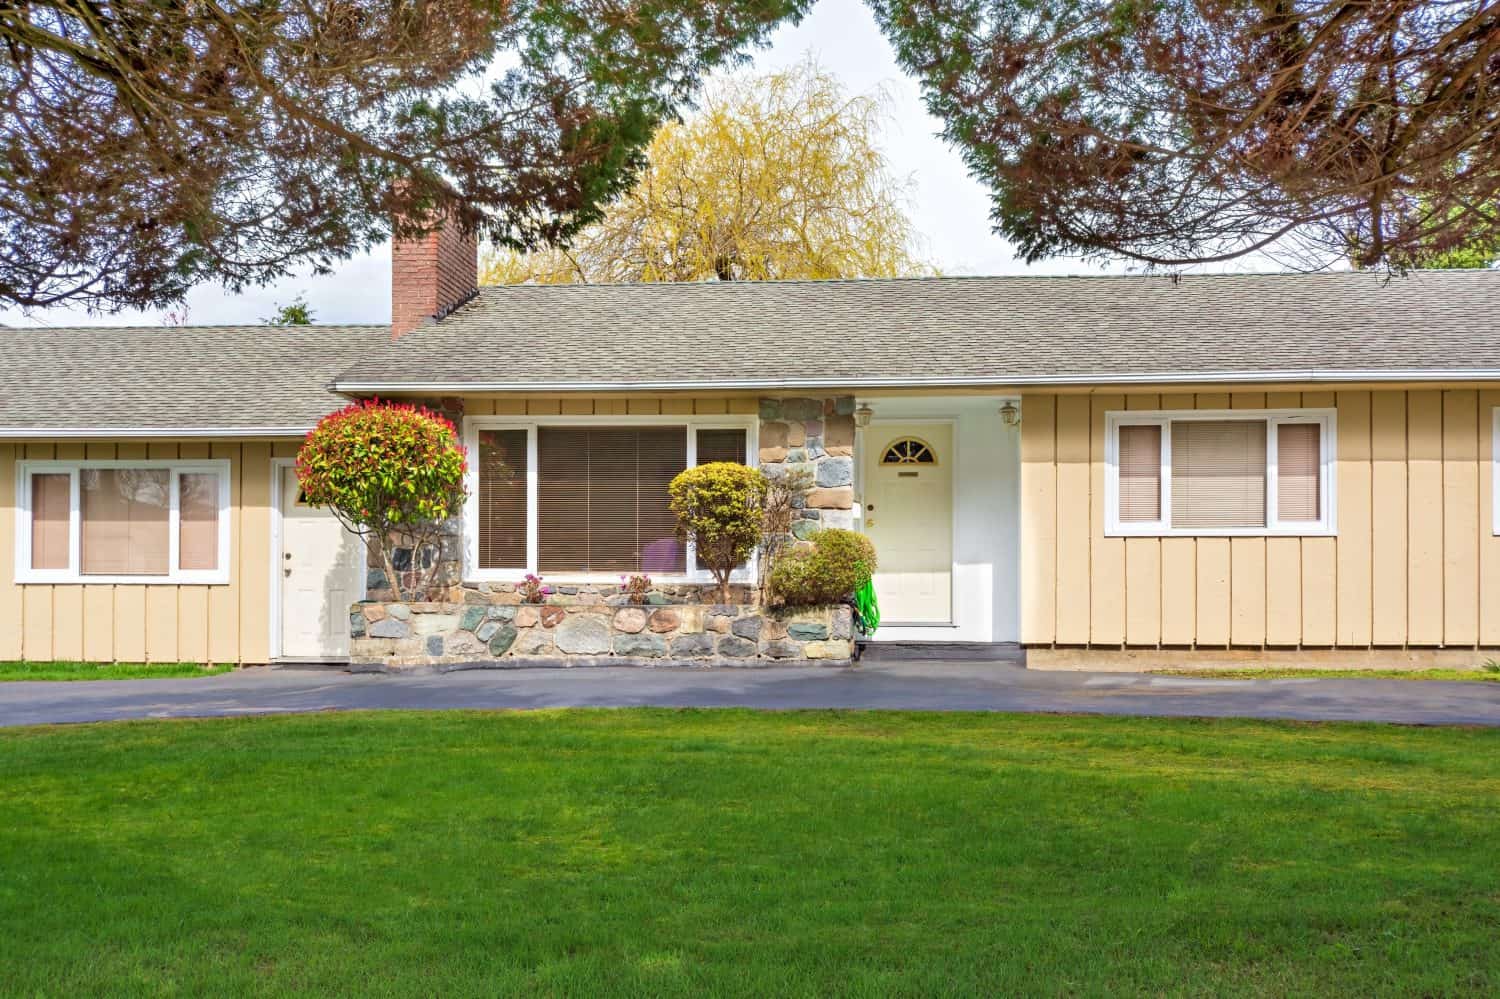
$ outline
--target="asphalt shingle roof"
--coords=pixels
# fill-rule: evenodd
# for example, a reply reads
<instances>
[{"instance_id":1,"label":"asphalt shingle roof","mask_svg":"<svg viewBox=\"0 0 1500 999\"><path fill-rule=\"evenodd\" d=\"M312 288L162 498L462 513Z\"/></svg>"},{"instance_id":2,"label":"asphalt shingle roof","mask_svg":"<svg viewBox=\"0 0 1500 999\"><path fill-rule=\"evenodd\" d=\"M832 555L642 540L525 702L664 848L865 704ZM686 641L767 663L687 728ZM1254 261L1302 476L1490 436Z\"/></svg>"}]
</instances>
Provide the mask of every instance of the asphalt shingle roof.
<instances>
[{"instance_id":1,"label":"asphalt shingle roof","mask_svg":"<svg viewBox=\"0 0 1500 999\"><path fill-rule=\"evenodd\" d=\"M294 433L312 426L319 418L343 403L329 388L334 375L350 366L371 345L389 340L388 326L317 326L280 328L261 325L237 327L0 328L0 432L111 430L123 431L222 430L232 433Z\"/></svg>"},{"instance_id":2,"label":"asphalt shingle roof","mask_svg":"<svg viewBox=\"0 0 1500 999\"><path fill-rule=\"evenodd\" d=\"M1229 381L1276 375L1303 380L1350 372L1427 372L1434 378L1500 372L1500 272L1427 271L1389 279L1370 273L1156 277L1000 277L847 281L490 287L441 322L376 346L337 380L341 388L480 387L521 391L695 387L773 388L793 385L1012 384L1198 377Z\"/></svg>"},{"instance_id":3,"label":"asphalt shingle roof","mask_svg":"<svg viewBox=\"0 0 1500 999\"><path fill-rule=\"evenodd\" d=\"M1357 376L1445 380L1500 380L1500 272L1431 271L1388 280L1369 274L1042 278L1026 277L488 288L450 317L391 342L386 325L0 329L0 435L37 435L44 431L298 433L344 401L335 391L573 391L815 387L1164 381L1349 380Z\"/></svg>"}]
</instances>

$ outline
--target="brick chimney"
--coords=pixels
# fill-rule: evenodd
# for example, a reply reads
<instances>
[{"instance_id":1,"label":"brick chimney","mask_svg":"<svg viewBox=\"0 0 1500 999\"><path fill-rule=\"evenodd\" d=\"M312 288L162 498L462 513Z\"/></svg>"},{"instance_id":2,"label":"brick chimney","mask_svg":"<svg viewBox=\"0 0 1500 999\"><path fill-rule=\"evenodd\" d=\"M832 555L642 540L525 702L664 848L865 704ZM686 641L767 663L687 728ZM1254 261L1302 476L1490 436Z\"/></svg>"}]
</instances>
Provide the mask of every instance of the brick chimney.
<instances>
[{"instance_id":1,"label":"brick chimney","mask_svg":"<svg viewBox=\"0 0 1500 999\"><path fill-rule=\"evenodd\" d=\"M418 328L443 318L477 294L477 245L474 235L464 233L451 215L445 215L443 223L424 236L409 238L395 237L392 244L392 339L397 338Z\"/></svg>"}]
</instances>

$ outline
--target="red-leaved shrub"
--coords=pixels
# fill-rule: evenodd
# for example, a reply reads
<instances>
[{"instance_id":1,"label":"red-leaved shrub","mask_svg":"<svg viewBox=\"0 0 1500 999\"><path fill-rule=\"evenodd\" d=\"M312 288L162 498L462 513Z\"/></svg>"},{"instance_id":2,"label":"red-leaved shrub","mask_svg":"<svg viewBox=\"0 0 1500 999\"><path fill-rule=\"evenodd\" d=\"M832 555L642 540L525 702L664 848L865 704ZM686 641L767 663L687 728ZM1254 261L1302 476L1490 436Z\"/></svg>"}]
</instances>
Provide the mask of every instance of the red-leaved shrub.
<instances>
[{"instance_id":1,"label":"red-leaved shrub","mask_svg":"<svg viewBox=\"0 0 1500 999\"><path fill-rule=\"evenodd\" d=\"M441 546L442 522L458 514L465 500L466 456L451 421L421 406L386 402L377 399L356 403L323 418L307 437L297 456L296 473L308 504L329 508L349 530L363 537L378 556L397 599L405 599L391 555L398 546L410 545L419 590L428 590L439 562L433 549Z\"/></svg>"}]
</instances>

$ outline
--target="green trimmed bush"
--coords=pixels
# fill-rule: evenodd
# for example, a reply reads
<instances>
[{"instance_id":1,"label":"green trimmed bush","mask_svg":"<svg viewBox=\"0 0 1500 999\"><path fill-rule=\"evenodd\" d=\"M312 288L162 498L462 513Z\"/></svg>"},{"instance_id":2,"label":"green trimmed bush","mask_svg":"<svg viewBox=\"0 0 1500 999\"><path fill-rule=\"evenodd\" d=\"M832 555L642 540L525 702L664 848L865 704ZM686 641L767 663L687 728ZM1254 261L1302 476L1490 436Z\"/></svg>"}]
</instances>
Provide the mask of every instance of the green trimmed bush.
<instances>
[{"instance_id":1,"label":"green trimmed bush","mask_svg":"<svg viewBox=\"0 0 1500 999\"><path fill-rule=\"evenodd\" d=\"M697 563L712 572L718 585L718 601L728 602L728 579L733 570L747 560L760 542L768 480L759 469L732 462L713 462L686 469L672 480L668 488L671 511L677 519L679 537L695 546Z\"/></svg>"},{"instance_id":2,"label":"green trimmed bush","mask_svg":"<svg viewBox=\"0 0 1500 999\"><path fill-rule=\"evenodd\" d=\"M782 556L770 572L770 588L773 601L790 606L808 606L838 603L850 597L871 578L877 566L877 557L873 544L865 535L849 530L831 528L818 531L812 538L812 550L795 550Z\"/></svg>"}]
</instances>

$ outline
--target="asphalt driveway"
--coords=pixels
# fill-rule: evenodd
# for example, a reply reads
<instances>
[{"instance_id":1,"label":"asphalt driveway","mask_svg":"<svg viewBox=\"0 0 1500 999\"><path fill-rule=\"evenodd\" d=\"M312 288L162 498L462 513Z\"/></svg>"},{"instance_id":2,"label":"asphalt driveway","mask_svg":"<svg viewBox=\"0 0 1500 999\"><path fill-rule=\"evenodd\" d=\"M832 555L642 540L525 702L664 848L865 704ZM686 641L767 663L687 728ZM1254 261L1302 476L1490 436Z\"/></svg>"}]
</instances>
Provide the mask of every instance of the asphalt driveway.
<instances>
[{"instance_id":1,"label":"asphalt driveway","mask_svg":"<svg viewBox=\"0 0 1500 999\"><path fill-rule=\"evenodd\" d=\"M1041 672L1004 664L917 662L871 664L852 669L716 669L694 670L619 668L491 670L405 677L308 670L251 669L210 677L169 680L0 683L0 726L152 718L211 717L358 709L514 709L647 706L782 709L843 709L962 710L1359 721L1500 726L1500 684L1360 679L1225 680L1124 674Z\"/></svg>"}]
</instances>

